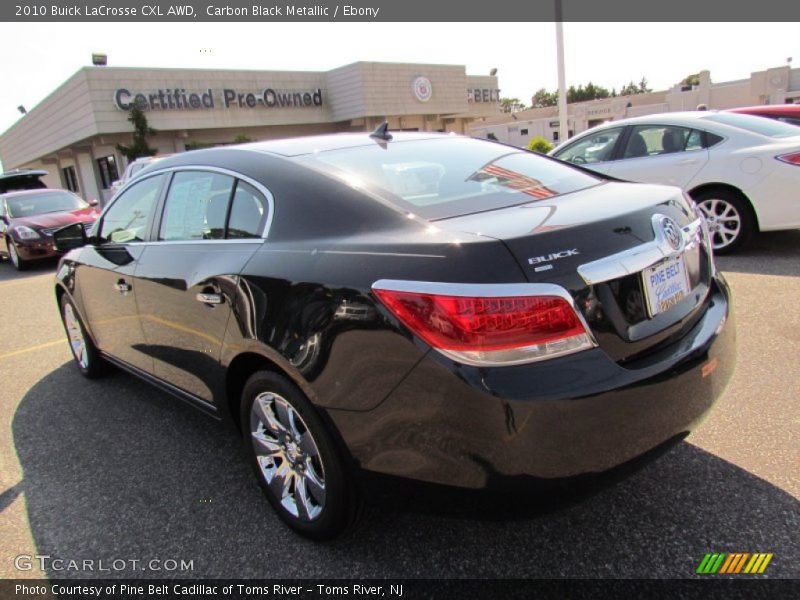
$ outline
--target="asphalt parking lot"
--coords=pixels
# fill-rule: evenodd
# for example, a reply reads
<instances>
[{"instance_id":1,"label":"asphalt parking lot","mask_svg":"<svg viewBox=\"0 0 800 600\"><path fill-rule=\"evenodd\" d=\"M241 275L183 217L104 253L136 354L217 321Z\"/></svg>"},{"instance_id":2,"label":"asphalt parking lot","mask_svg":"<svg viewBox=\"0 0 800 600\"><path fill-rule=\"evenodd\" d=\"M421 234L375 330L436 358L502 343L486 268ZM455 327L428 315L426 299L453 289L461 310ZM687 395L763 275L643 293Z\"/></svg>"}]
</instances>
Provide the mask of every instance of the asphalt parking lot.
<instances>
[{"instance_id":1,"label":"asphalt parking lot","mask_svg":"<svg viewBox=\"0 0 800 600\"><path fill-rule=\"evenodd\" d=\"M0 265L0 548L0 577L39 577L41 570L15 570L14 556L45 555L67 559L192 560L192 572L140 571L132 568L110 573L44 570L50 577L130 576L217 577L691 577L706 552L774 552L766 577L800 578L800 309L800 231L761 235L743 253L718 260L734 291L739 354L736 375L726 394L700 429L674 449L622 482L522 510L499 499L474 505L471 495L438 503L407 494L378 503L355 533L334 543L314 544L289 533L266 504L232 434L208 418L137 379L119 372L95 383L84 380L72 365L52 293L53 263L19 275L6 263Z\"/></svg>"}]
</instances>

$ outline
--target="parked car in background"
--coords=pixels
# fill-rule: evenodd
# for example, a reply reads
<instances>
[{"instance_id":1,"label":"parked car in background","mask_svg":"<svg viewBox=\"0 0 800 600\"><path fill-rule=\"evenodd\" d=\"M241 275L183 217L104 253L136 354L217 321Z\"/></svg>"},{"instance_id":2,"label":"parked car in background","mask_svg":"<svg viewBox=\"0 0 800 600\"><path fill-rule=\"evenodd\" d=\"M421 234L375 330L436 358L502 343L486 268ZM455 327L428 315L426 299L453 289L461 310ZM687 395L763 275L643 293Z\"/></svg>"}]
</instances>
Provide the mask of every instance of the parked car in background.
<instances>
[{"instance_id":1,"label":"parked car in background","mask_svg":"<svg viewBox=\"0 0 800 600\"><path fill-rule=\"evenodd\" d=\"M56 245L69 252L61 261L54 289L77 367L87 378L100 375L106 362L120 366L212 415L237 425L265 496L288 526L314 539L336 536L359 512L358 472L367 471L466 488L502 487L600 473L684 437L701 420L725 388L735 361L728 287L713 262L708 231L694 204L676 187L611 182L541 155L486 141L448 135L380 131L371 134L345 134L272 141L179 154L149 167L118 192L88 237L82 227L70 226L56 233Z\"/></svg>"},{"instance_id":2,"label":"parked car in background","mask_svg":"<svg viewBox=\"0 0 800 600\"><path fill-rule=\"evenodd\" d=\"M800 104L781 104L779 105L763 105L730 109L725 112L731 112L766 117L794 125L800 126Z\"/></svg>"},{"instance_id":3,"label":"parked car in background","mask_svg":"<svg viewBox=\"0 0 800 600\"><path fill-rule=\"evenodd\" d=\"M99 211L96 207L97 202L88 203L72 192L54 189L38 189L10 192L0 194L0 253L6 256L17 270L24 270L31 261L39 260L59 255L54 246L52 233L65 226L77 223L89 229L99 216Z\"/></svg>"},{"instance_id":4,"label":"parked car in background","mask_svg":"<svg viewBox=\"0 0 800 600\"><path fill-rule=\"evenodd\" d=\"M797 192L800 187L800 130L795 126L754 116L729 112L701 111L656 114L611 122L589 130L569 140L551 152L554 157L623 180L680 186L691 196L707 219L712 235L714 249L721 253L730 252L741 246L754 232L800 228L800 203ZM596 151L602 143L604 152Z\"/></svg>"},{"instance_id":5,"label":"parked car in background","mask_svg":"<svg viewBox=\"0 0 800 600\"><path fill-rule=\"evenodd\" d=\"M146 167L170 155L161 155L159 156L155 156L141 157L129 163L120 179L112 182L110 190L111 196L112 197L129 181L142 171Z\"/></svg>"},{"instance_id":6,"label":"parked car in background","mask_svg":"<svg viewBox=\"0 0 800 600\"><path fill-rule=\"evenodd\" d=\"M42 181L42 177L48 175L48 172L44 170L22 169L14 169L14 170L3 172L0 176L0 194L11 191L47 188L47 185Z\"/></svg>"}]
</instances>

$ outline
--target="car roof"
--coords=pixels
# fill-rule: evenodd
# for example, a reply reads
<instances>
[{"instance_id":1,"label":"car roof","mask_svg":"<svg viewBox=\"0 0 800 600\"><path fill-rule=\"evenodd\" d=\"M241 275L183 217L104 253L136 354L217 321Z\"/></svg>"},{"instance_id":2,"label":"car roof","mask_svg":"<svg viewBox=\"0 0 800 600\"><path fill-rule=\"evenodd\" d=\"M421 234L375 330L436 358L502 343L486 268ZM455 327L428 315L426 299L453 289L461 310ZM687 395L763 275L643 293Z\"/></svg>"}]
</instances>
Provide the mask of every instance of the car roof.
<instances>
[{"instance_id":1,"label":"car roof","mask_svg":"<svg viewBox=\"0 0 800 600\"><path fill-rule=\"evenodd\" d=\"M667 125L672 124L677 125L689 122L701 120L720 111L683 111L679 112L656 113L611 121L577 134L582 136L586 133L599 131L606 129L628 125L645 124L663 124Z\"/></svg>"},{"instance_id":2,"label":"car roof","mask_svg":"<svg viewBox=\"0 0 800 600\"><path fill-rule=\"evenodd\" d=\"M23 169L15 169L1 173L0 174L0 179L7 179L19 177L39 176L40 177L48 175L49 172L45 170Z\"/></svg>"},{"instance_id":3,"label":"car roof","mask_svg":"<svg viewBox=\"0 0 800 600\"><path fill-rule=\"evenodd\" d=\"M729 109L725 112L732 112L748 114L768 114L785 115L800 116L800 104L781 104L777 105L761 105L745 107L740 107Z\"/></svg>"},{"instance_id":4,"label":"car roof","mask_svg":"<svg viewBox=\"0 0 800 600\"><path fill-rule=\"evenodd\" d=\"M390 132L392 140L388 142L370 137L370 133L342 133L282 139L248 143L235 146L235 148L280 155L290 157L310 154L320 152L343 149L409 141L432 139L443 137L449 137L450 134L422 132Z\"/></svg>"}]
</instances>

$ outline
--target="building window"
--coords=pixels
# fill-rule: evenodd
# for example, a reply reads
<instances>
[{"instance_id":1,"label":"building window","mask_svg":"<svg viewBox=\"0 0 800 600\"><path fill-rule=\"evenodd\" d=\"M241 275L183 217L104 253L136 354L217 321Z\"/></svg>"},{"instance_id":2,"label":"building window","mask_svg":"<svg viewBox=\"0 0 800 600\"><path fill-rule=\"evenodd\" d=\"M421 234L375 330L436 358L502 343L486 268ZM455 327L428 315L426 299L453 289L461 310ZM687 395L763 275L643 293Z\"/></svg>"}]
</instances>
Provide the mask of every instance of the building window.
<instances>
[{"instance_id":1,"label":"building window","mask_svg":"<svg viewBox=\"0 0 800 600\"><path fill-rule=\"evenodd\" d=\"M76 173L74 166L67 166L62 169L62 176L66 189L67 189L73 192L79 192L79 188Z\"/></svg>"},{"instance_id":2,"label":"building window","mask_svg":"<svg viewBox=\"0 0 800 600\"><path fill-rule=\"evenodd\" d=\"M527 134L528 136L528 129L526 128L520 130L520 135L526 136Z\"/></svg>"},{"instance_id":3,"label":"building window","mask_svg":"<svg viewBox=\"0 0 800 600\"><path fill-rule=\"evenodd\" d=\"M96 160L100 173L102 188L105 189L109 189L114 181L119 179L115 158L112 154L108 156L103 157Z\"/></svg>"},{"instance_id":4,"label":"building window","mask_svg":"<svg viewBox=\"0 0 800 600\"><path fill-rule=\"evenodd\" d=\"M559 141L559 132L557 131L552 131L552 141L556 142Z\"/></svg>"}]
</instances>

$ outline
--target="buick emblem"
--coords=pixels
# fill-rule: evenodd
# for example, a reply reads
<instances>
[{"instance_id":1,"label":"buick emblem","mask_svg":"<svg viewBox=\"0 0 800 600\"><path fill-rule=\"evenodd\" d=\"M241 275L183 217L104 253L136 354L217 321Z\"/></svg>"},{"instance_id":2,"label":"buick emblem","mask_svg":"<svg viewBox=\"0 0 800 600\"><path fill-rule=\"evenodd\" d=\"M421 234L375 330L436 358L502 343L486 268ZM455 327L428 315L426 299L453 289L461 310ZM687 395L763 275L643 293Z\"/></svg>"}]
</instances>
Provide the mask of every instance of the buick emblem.
<instances>
[{"instance_id":1,"label":"buick emblem","mask_svg":"<svg viewBox=\"0 0 800 600\"><path fill-rule=\"evenodd\" d=\"M676 251L681 248L683 240L683 236L680 228L674 220L663 215L660 220L659 225L663 234L664 238L672 249Z\"/></svg>"}]
</instances>

